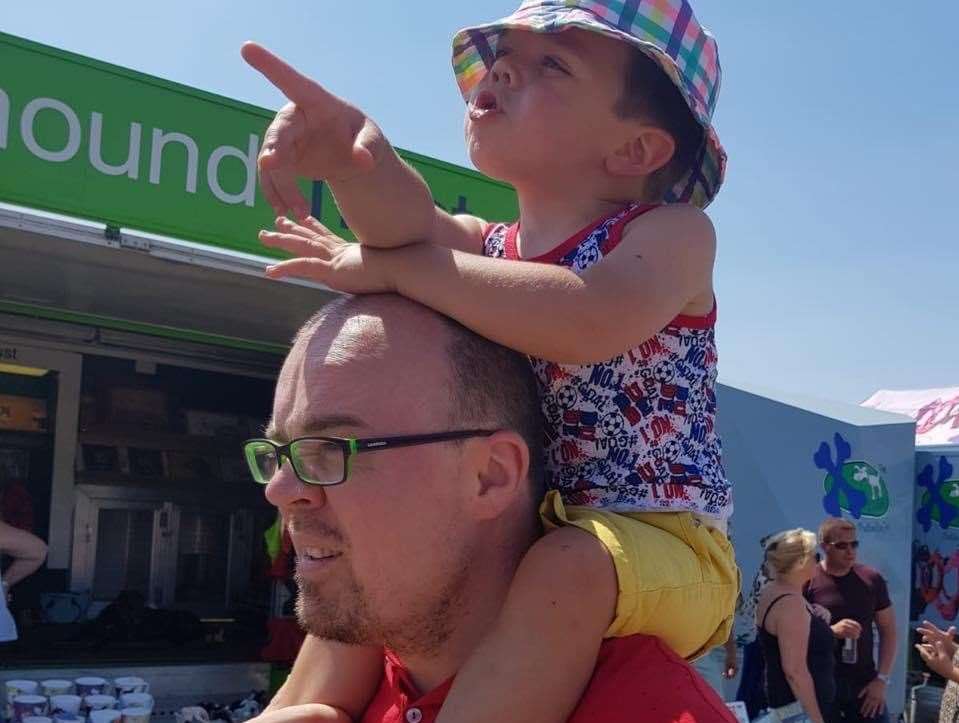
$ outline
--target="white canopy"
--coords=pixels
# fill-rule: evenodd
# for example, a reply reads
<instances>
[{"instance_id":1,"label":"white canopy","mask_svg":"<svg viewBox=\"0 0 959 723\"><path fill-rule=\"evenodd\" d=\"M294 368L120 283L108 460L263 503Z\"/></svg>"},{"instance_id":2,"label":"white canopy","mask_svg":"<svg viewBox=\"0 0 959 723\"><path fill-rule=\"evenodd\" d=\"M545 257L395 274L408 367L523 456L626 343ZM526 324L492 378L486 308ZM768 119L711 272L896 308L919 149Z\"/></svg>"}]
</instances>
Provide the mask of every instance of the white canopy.
<instances>
[{"instance_id":1,"label":"white canopy","mask_svg":"<svg viewBox=\"0 0 959 723\"><path fill-rule=\"evenodd\" d=\"M916 446L959 444L959 386L951 387L920 390L880 390L863 402L862 406L903 414L916 420Z\"/></svg>"}]
</instances>

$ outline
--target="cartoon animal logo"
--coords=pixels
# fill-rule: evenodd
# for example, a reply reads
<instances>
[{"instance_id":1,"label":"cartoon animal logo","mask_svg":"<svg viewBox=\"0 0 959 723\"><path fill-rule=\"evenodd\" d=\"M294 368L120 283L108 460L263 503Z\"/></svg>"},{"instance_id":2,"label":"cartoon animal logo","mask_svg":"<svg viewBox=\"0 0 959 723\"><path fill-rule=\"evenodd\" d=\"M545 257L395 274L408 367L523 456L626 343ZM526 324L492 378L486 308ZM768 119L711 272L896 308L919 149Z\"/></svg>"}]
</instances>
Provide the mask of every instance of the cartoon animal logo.
<instances>
[{"instance_id":1,"label":"cartoon animal logo","mask_svg":"<svg viewBox=\"0 0 959 723\"><path fill-rule=\"evenodd\" d=\"M959 527L959 479L953 477L954 467L945 456L940 456L936 470L932 464L925 465L917 477L917 486L925 489L921 496L917 512L917 521L925 532L929 532L934 521L943 529L951 527Z\"/></svg>"},{"instance_id":2,"label":"cartoon animal logo","mask_svg":"<svg viewBox=\"0 0 959 723\"><path fill-rule=\"evenodd\" d=\"M824 488L823 507L827 514L838 517L845 511L854 518L869 517L878 518L886 515L890 505L889 493L881 471L869 463L861 460L851 460L852 448L848 441L836 432L833 439L835 454L827 442L822 442L813 457L816 467L826 472L823 484Z\"/></svg>"}]
</instances>

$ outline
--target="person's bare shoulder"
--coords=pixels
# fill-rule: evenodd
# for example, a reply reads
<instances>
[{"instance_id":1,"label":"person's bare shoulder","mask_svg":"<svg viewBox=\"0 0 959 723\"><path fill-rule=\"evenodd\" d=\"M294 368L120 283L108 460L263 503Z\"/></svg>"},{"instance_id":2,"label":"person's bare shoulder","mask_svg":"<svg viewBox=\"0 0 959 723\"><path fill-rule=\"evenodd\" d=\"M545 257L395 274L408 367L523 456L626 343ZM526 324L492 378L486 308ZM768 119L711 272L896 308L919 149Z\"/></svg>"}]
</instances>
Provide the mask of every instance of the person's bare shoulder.
<instances>
[{"instance_id":1,"label":"person's bare shoulder","mask_svg":"<svg viewBox=\"0 0 959 723\"><path fill-rule=\"evenodd\" d=\"M46 559L47 547L44 541L31 533L0 521L0 552L15 558L40 559Z\"/></svg>"},{"instance_id":2,"label":"person's bare shoulder","mask_svg":"<svg viewBox=\"0 0 959 723\"><path fill-rule=\"evenodd\" d=\"M716 249L716 234L714 226L708 215L697 207L687 204L667 204L656 207L630 221L624 229L624 239L632 239L634 243L663 245L663 241L669 241L667 248L675 253L691 253L708 257L711 261Z\"/></svg>"}]
</instances>

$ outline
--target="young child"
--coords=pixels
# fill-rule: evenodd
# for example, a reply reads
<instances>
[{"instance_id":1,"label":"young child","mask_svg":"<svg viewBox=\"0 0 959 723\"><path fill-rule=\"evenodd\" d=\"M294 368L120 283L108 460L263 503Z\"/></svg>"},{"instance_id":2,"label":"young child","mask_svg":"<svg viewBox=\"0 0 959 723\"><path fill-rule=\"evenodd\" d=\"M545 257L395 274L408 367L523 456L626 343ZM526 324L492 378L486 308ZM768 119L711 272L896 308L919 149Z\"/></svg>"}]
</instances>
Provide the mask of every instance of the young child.
<instances>
[{"instance_id":1,"label":"young child","mask_svg":"<svg viewBox=\"0 0 959 723\"><path fill-rule=\"evenodd\" d=\"M602 637L643 633L659 637L689 659L728 639L740 577L724 527L733 506L715 426L716 308L713 290L714 229L702 210L721 185L726 157L710 122L721 79L716 45L684 0L526 0L511 17L455 35L453 64L468 107L465 134L470 157L479 170L515 186L521 218L514 226L447 214L433 205L427 186L397 155L367 117L256 46L245 46L243 55L291 98L268 132L260 162L264 192L279 214L292 211L300 223L277 219L277 232L262 232L262 241L300 257L270 267L269 276L303 276L348 293L397 292L431 307L493 340L527 354L540 382L547 437L548 494L540 510L548 533L535 544L517 571L500 620L459 672L439 721L565 721L589 679ZM312 218L294 183L295 175L325 179L361 245L344 243ZM357 716L372 690L336 679L336 670L355 670L345 651L310 654L311 641L295 667L330 658L319 699Z\"/></svg>"}]
</instances>

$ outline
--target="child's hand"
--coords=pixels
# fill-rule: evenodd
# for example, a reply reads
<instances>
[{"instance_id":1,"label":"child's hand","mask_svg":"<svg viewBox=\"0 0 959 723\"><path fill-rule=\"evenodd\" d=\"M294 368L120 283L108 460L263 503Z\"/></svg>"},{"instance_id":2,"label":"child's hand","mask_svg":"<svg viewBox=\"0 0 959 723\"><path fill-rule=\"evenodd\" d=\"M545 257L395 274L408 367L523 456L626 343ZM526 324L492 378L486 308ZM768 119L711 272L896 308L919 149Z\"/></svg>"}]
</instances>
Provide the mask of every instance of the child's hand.
<instances>
[{"instance_id":1,"label":"child's hand","mask_svg":"<svg viewBox=\"0 0 959 723\"><path fill-rule=\"evenodd\" d=\"M308 217L300 224L296 224L284 217L276 218L277 232L261 231L259 237L264 245L285 250L298 257L268 267L266 273L269 278L277 279L292 276L314 281L341 292L356 294L392 292L396 290L389 273L388 255L394 251L372 248L345 241L334 234L314 218Z\"/></svg>"},{"instance_id":2,"label":"child's hand","mask_svg":"<svg viewBox=\"0 0 959 723\"><path fill-rule=\"evenodd\" d=\"M267 200L279 216L291 211L298 220L309 215L310 207L296 183L297 176L318 180L346 180L372 170L376 164L374 152L385 143L381 131L363 112L327 91L317 83L304 76L266 49L254 43L245 43L240 52L246 62L259 71L291 101L279 111L266 132L258 159L262 190Z\"/></svg>"}]
</instances>

